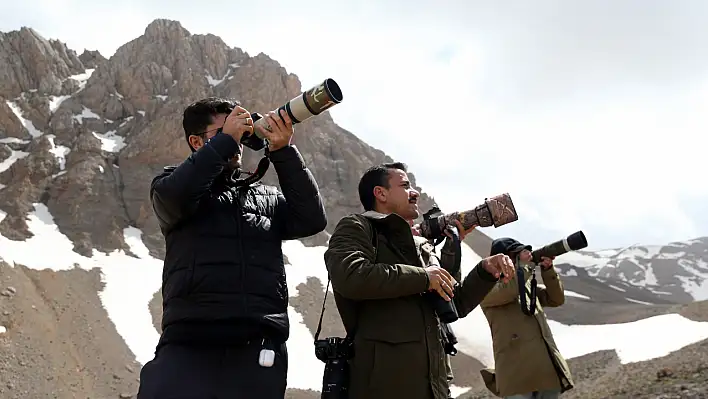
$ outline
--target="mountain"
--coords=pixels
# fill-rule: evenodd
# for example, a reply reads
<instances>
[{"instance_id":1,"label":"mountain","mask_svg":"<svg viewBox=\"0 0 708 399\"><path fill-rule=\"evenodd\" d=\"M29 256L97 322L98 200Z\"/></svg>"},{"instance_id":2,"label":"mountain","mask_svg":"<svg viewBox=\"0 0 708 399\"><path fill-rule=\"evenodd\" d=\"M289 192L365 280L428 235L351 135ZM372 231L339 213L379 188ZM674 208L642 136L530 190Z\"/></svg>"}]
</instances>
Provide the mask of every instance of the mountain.
<instances>
[{"instance_id":1,"label":"mountain","mask_svg":"<svg viewBox=\"0 0 708 399\"><path fill-rule=\"evenodd\" d=\"M31 28L0 34L0 334L0 396L4 398L131 398L137 390L140 366L152 357L159 333L161 272L165 246L148 201L148 183L166 165L180 163L188 153L180 123L183 107L191 101L211 95L236 97L247 109L266 113L299 94L303 88L298 78L264 53L252 56L212 35L192 35L176 21L157 19L147 26L143 35L121 46L109 59L94 50L78 54L58 40L47 40ZM616 394L629 382L612 377L619 369L641 376L668 367L674 373L661 379L661 386L694 384L705 374L706 345L708 312L693 287L700 287L708 258L708 238L654 248L637 247L630 250L568 253L556 259L567 289L565 306L547 310L560 347L581 376L575 398L605 397ZM336 125L328 112L297 125L294 140L320 186L329 218L327 231L304 240L285 242L291 320L289 398L317 398L323 364L314 357L312 341L327 278L322 256L329 235L342 215L361 211L355 189L362 172L373 164L391 160L385 153L364 143L352 133ZM455 394L485 396L477 370L493 363L488 325L479 309L453 325L460 339L460 353L453 358ZM462 268L467 271L488 252L491 241L481 230L467 236ZM323 335L342 334L342 327L333 300L328 298ZM649 392L657 384L642 377L635 392ZM254 169L259 156L246 151L245 166ZM657 325L668 323L676 329L669 340ZM431 196L423 194L421 207L425 210L435 202ZM271 169L263 181L278 184ZM604 394L595 389L601 380Z\"/></svg>"},{"instance_id":2,"label":"mountain","mask_svg":"<svg viewBox=\"0 0 708 399\"><path fill-rule=\"evenodd\" d=\"M675 242L664 245L644 246L640 245L594 252L578 251L567 257L568 267L560 266L569 273L585 271L588 275L620 292L626 292L626 286L639 287L668 301L677 302L708 300L708 236L680 242ZM609 284L613 281L621 282L620 286Z\"/></svg>"}]
</instances>

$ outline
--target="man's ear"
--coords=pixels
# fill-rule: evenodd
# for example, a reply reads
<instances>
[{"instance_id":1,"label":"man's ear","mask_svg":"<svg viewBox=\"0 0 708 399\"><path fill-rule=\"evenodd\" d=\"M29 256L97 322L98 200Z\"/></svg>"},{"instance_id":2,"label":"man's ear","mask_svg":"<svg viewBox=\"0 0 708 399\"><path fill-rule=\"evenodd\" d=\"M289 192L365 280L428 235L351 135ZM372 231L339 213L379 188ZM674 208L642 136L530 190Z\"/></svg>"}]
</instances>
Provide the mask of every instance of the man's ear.
<instances>
[{"instance_id":1,"label":"man's ear","mask_svg":"<svg viewBox=\"0 0 708 399\"><path fill-rule=\"evenodd\" d=\"M201 137L194 135L190 135L188 138L189 143L196 151L204 145L204 143Z\"/></svg>"},{"instance_id":2,"label":"man's ear","mask_svg":"<svg viewBox=\"0 0 708 399\"><path fill-rule=\"evenodd\" d=\"M383 187L379 186L375 186L373 191L375 198L379 200L381 202L386 202L386 195L387 195L386 191Z\"/></svg>"}]
</instances>

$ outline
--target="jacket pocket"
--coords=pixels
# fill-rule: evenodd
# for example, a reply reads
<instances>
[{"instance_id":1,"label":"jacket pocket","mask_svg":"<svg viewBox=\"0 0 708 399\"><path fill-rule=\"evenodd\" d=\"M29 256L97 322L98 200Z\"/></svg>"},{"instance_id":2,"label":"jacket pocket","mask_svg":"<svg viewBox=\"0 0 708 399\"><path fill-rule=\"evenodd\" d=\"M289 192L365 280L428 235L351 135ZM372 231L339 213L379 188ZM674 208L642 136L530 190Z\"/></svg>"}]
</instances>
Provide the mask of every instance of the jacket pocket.
<instances>
[{"instance_id":1,"label":"jacket pocket","mask_svg":"<svg viewBox=\"0 0 708 399\"><path fill-rule=\"evenodd\" d=\"M424 342L416 341L393 342L382 340L370 340L373 347L373 363L371 371L369 389L372 397L391 397L391 395L401 395L397 397L409 397L412 392L423 392L428 385L429 377L428 373L429 365L427 347ZM403 337L393 337L396 341L401 341Z\"/></svg>"}]
</instances>

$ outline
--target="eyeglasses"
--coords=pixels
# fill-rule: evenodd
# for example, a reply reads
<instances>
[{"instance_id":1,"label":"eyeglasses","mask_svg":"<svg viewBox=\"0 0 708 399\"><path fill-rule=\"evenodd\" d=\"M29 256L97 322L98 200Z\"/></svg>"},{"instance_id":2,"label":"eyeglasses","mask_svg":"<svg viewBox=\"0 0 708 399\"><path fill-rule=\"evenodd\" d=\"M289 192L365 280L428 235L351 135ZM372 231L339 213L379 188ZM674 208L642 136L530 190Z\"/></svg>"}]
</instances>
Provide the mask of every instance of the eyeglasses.
<instances>
[{"instance_id":1,"label":"eyeglasses","mask_svg":"<svg viewBox=\"0 0 708 399\"><path fill-rule=\"evenodd\" d=\"M193 135L203 138L202 139L208 134L208 133L217 131L221 129L222 129L223 125L222 127L217 128L206 131L199 133Z\"/></svg>"}]
</instances>

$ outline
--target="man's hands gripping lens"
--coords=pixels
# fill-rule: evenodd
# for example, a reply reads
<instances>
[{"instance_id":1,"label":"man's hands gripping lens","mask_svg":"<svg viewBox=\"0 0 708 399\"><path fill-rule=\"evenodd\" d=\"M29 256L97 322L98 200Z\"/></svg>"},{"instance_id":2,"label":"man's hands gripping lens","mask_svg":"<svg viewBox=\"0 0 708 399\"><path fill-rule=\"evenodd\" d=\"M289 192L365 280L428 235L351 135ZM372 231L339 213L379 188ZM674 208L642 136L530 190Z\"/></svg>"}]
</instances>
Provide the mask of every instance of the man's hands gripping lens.
<instances>
[{"instance_id":1,"label":"man's hands gripping lens","mask_svg":"<svg viewBox=\"0 0 708 399\"><path fill-rule=\"evenodd\" d=\"M274 151L290 144L294 131L292 122L286 111L280 109L280 119L276 112L272 111L267 113L264 117L265 121L270 128L270 131L261 125L255 127L268 141L270 151ZM231 136L239 143L244 134L254 134L254 122L249 112L244 108L237 105L226 119L222 129L222 132Z\"/></svg>"},{"instance_id":2,"label":"man's hands gripping lens","mask_svg":"<svg viewBox=\"0 0 708 399\"><path fill-rule=\"evenodd\" d=\"M457 282L449 273L448 271L436 265L429 266L425 269L429 279L429 290L434 290L448 302L454 295L454 288ZM482 265L485 270L496 278L505 283L507 283L515 274L515 269L511 258L503 254L498 254L483 259Z\"/></svg>"}]
</instances>

